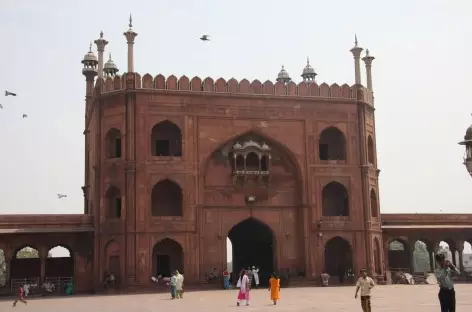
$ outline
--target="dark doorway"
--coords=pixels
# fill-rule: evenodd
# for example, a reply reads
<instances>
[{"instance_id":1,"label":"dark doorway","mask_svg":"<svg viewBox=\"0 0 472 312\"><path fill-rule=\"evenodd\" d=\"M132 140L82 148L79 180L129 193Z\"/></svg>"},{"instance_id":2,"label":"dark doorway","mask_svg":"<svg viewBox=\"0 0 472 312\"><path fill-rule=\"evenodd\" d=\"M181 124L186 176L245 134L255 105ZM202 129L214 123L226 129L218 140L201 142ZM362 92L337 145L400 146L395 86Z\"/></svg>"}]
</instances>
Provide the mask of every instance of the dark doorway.
<instances>
[{"instance_id":1,"label":"dark doorway","mask_svg":"<svg viewBox=\"0 0 472 312\"><path fill-rule=\"evenodd\" d=\"M344 239L340 237L334 237L326 243L324 252L325 270L329 275L334 276L340 277L340 281L345 276L348 270L353 269L353 262L352 251L349 243Z\"/></svg>"},{"instance_id":2,"label":"dark doorway","mask_svg":"<svg viewBox=\"0 0 472 312\"><path fill-rule=\"evenodd\" d=\"M233 271L238 275L241 269L255 266L259 268L259 272L260 286L267 286L270 275L274 270L274 245L275 243L272 231L267 225L253 218L249 218L236 225L229 231L228 236L232 243L233 267Z\"/></svg>"},{"instance_id":3,"label":"dark doorway","mask_svg":"<svg viewBox=\"0 0 472 312\"><path fill-rule=\"evenodd\" d=\"M170 259L169 255L157 255L156 258L157 275L161 275L166 277L171 276L171 270Z\"/></svg>"}]
</instances>

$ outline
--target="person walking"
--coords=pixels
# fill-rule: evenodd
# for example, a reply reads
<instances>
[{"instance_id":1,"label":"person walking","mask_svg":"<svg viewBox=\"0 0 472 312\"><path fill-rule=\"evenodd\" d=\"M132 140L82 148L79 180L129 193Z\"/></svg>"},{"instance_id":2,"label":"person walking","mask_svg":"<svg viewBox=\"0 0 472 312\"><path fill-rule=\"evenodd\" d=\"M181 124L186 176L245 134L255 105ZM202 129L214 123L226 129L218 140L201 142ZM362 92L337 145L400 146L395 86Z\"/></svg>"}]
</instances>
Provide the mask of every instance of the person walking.
<instances>
[{"instance_id":1,"label":"person walking","mask_svg":"<svg viewBox=\"0 0 472 312\"><path fill-rule=\"evenodd\" d=\"M361 275L356 284L355 300L356 298L357 300L359 289L361 292L361 298L360 296L362 310L365 312L371 312L371 290L375 285L373 279L368 276L367 271L365 268L360 271Z\"/></svg>"},{"instance_id":2,"label":"person walking","mask_svg":"<svg viewBox=\"0 0 472 312\"><path fill-rule=\"evenodd\" d=\"M237 306L240 306L241 301L244 300L246 301L246 306L250 306L250 285L249 278L245 269L243 269L241 273L241 276L239 282L238 280L238 285L240 285L240 287L237 299Z\"/></svg>"},{"instance_id":3,"label":"person walking","mask_svg":"<svg viewBox=\"0 0 472 312\"><path fill-rule=\"evenodd\" d=\"M230 275L227 269L226 268L223 272L224 289L227 290L230 288Z\"/></svg>"},{"instance_id":4,"label":"person walking","mask_svg":"<svg viewBox=\"0 0 472 312\"><path fill-rule=\"evenodd\" d=\"M280 299L280 280L276 273L272 273L271 277L269 280L269 285L270 297L273 302L274 305L276 305L278 300Z\"/></svg>"},{"instance_id":5,"label":"person walking","mask_svg":"<svg viewBox=\"0 0 472 312\"><path fill-rule=\"evenodd\" d=\"M176 299L176 291L177 281L177 277L175 272L172 272L172 277L171 275L170 281L168 285L170 285L171 291L171 299Z\"/></svg>"},{"instance_id":6,"label":"person walking","mask_svg":"<svg viewBox=\"0 0 472 312\"><path fill-rule=\"evenodd\" d=\"M28 301L24 300L25 293L23 285L20 285L18 292L18 296L20 297L13 302L13 306L11 307L15 307L18 301L19 301L25 304L26 306L27 302Z\"/></svg>"},{"instance_id":7,"label":"person walking","mask_svg":"<svg viewBox=\"0 0 472 312\"><path fill-rule=\"evenodd\" d=\"M444 254L436 254L435 259L438 267L435 272L438 283L440 289L438 295L439 300L441 309L441 312L455 312L456 302L455 294L454 285L452 277L455 275L460 275L460 272L450 261L446 260Z\"/></svg>"}]
</instances>

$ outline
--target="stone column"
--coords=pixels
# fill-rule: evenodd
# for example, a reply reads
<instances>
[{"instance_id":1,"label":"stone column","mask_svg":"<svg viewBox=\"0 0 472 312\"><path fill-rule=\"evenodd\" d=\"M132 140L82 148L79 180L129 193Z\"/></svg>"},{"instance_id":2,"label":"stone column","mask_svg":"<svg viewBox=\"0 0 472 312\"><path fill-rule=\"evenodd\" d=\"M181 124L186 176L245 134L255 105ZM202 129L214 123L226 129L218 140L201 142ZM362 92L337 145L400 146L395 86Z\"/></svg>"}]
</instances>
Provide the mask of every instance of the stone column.
<instances>
[{"instance_id":1,"label":"stone column","mask_svg":"<svg viewBox=\"0 0 472 312\"><path fill-rule=\"evenodd\" d=\"M459 246L457 248L457 250L459 254L459 262L456 266L462 274L465 270L464 269L463 260L463 256L464 242L459 242L455 245Z\"/></svg>"},{"instance_id":2,"label":"stone column","mask_svg":"<svg viewBox=\"0 0 472 312\"><path fill-rule=\"evenodd\" d=\"M361 53L363 50L364 49L358 46L357 36L355 36L355 46L350 50L354 57L355 73L355 84L357 85L361 85L361 81L360 64L360 57Z\"/></svg>"},{"instance_id":3,"label":"stone column","mask_svg":"<svg viewBox=\"0 0 472 312\"><path fill-rule=\"evenodd\" d=\"M362 59L364 62L366 67L366 71L367 87L369 90L373 91L372 80L372 72L371 74L372 63L375 58L375 57L369 55L369 51L367 48L366 52L366 56L363 58Z\"/></svg>"},{"instance_id":4,"label":"stone column","mask_svg":"<svg viewBox=\"0 0 472 312\"><path fill-rule=\"evenodd\" d=\"M129 24L129 28L130 27L128 31L124 33L125 38L126 36L128 47L128 73L130 73L134 72L134 49L133 51L134 42L135 38L138 34L132 30L132 18L130 14Z\"/></svg>"},{"instance_id":5,"label":"stone column","mask_svg":"<svg viewBox=\"0 0 472 312\"><path fill-rule=\"evenodd\" d=\"M98 54L98 77L103 77L103 70L104 64L103 57L105 49L105 47L108 43L108 41L103 38L103 31L101 31L100 34L100 38L94 41L95 45L96 43Z\"/></svg>"}]
</instances>

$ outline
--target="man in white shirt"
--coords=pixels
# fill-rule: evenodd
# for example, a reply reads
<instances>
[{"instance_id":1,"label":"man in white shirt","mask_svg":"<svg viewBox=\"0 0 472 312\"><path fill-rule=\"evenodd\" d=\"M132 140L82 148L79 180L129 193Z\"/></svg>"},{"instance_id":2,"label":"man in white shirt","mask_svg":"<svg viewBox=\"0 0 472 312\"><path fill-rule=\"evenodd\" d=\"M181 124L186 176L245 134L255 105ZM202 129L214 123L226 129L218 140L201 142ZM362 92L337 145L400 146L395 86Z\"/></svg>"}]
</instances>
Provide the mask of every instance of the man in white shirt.
<instances>
[{"instance_id":1,"label":"man in white shirt","mask_svg":"<svg viewBox=\"0 0 472 312\"><path fill-rule=\"evenodd\" d=\"M367 275L367 270L362 268L361 272L361 276L358 280L356 284L356 288L355 297L357 300L359 289L361 292L361 306L363 311L366 312L371 312L371 290L375 285L373 280Z\"/></svg>"}]
</instances>

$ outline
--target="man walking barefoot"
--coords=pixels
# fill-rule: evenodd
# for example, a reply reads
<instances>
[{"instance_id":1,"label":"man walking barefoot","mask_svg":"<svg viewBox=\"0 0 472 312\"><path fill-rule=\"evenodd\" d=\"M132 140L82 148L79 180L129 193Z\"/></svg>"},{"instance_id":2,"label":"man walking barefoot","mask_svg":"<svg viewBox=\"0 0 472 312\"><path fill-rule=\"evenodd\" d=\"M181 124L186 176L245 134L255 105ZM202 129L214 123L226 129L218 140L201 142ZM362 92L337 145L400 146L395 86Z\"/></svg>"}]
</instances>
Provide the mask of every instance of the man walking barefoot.
<instances>
[{"instance_id":1,"label":"man walking barefoot","mask_svg":"<svg viewBox=\"0 0 472 312\"><path fill-rule=\"evenodd\" d=\"M358 280L356 286L355 299L357 299L359 290L361 291L361 306L363 311L366 312L371 312L371 290L375 285L373 280L367 275L367 270L365 269L360 270L361 276Z\"/></svg>"}]
</instances>

